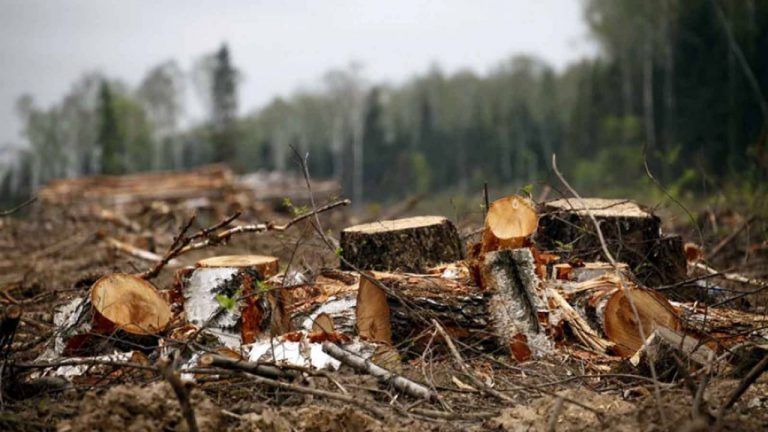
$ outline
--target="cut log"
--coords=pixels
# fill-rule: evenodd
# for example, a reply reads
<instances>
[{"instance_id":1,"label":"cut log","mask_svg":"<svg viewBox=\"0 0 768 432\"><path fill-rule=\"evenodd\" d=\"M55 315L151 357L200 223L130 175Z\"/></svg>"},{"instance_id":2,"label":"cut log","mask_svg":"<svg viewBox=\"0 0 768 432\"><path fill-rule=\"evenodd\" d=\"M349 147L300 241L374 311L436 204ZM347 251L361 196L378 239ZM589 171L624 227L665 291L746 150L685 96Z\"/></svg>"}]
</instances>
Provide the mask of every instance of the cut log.
<instances>
[{"instance_id":1,"label":"cut log","mask_svg":"<svg viewBox=\"0 0 768 432\"><path fill-rule=\"evenodd\" d=\"M275 274L278 269L278 259L274 257L251 255L213 257L199 261L193 271L180 274L185 313L188 321L197 326L204 326L208 332L217 336L224 345L234 347L253 342L264 333L278 335L290 330L290 323L285 307L282 290L270 288L264 281Z\"/></svg>"},{"instance_id":2,"label":"cut log","mask_svg":"<svg viewBox=\"0 0 768 432\"><path fill-rule=\"evenodd\" d=\"M420 354L434 334L431 319L437 320L453 338L482 350L490 351L499 349L497 341L490 326L492 321L488 313L489 292L480 289L467 280L448 279L431 275L408 275L377 272L372 272L377 281L387 287L387 301L390 311L392 342L403 354Z\"/></svg>"},{"instance_id":3,"label":"cut log","mask_svg":"<svg viewBox=\"0 0 768 432\"><path fill-rule=\"evenodd\" d=\"M170 322L172 316L170 306L153 285L147 281L133 275L115 273L103 277L96 281L91 290L90 299L94 312L94 327L92 331L107 334L118 330L137 335L153 335L165 330Z\"/></svg>"},{"instance_id":4,"label":"cut log","mask_svg":"<svg viewBox=\"0 0 768 432\"><path fill-rule=\"evenodd\" d=\"M438 216L421 216L411 218L383 221L349 227L342 231L340 241L342 257L350 264L364 270L423 272L430 267L440 264L460 260L463 256L462 243L455 227L448 219ZM349 269L348 265L342 260L342 268Z\"/></svg>"},{"instance_id":5,"label":"cut log","mask_svg":"<svg viewBox=\"0 0 768 432\"><path fill-rule=\"evenodd\" d=\"M489 206L483 233L481 252L484 253L501 249L513 249L523 247L526 238L530 237L536 230L538 223L538 216L531 201L519 196L508 196L495 201Z\"/></svg>"},{"instance_id":6,"label":"cut log","mask_svg":"<svg viewBox=\"0 0 768 432\"><path fill-rule=\"evenodd\" d=\"M489 291L490 297L488 305L488 311L493 322L492 327L499 340L499 345L505 348L518 362L527 360L532 356L537 356L549 350L550 345L539 324L539 311L544 311L545 316L547 309L540 296L540 282L535 273L535 263L530 250L526 248L511 249L485 253L481 267L483 288Z\"/></svg>"},{"instance_id":7,"label":"cut log","mask_svg":"<svg viewBox=\"0 0 768 432\"><path fill-rule=\"evenodd\" d=\"M639 369L640 374L651 377L651 364L655 368L657 377L662 380L669 380L683 375L708 364L716 358L715 352L697 339L690 336L679 333L667 328L656 328L641 347L629 360L630 364ZM681 370L680 363L681 362L685 370Z\"/></svg>"},{"instance_id":8,"label":"cut log","mask_svg":"<svg viewBox=\"0 0 768 432\"><path fill-rule=\"evenodd\" d=\"M54 316L54 323L59 330L55 339L54 353L69 356L102 354L112 352L116 349L135 349L140 346L149 349L157 343L157 335L166 330L173 316L170 305L151 283L134 275L116 273L105 276L97 280L93 285L88 296L84 298L77 298L59 308Z\"/></svg>"},{"instance_id":9,"label":"cut log","mask_svg":"<svg viewBox=\"0 0 768 432\"><path fill-rule=\"evenodd\" d=\"M584 261L606 261L594 224L588 215L592 213L600 225L607 246L616 261L625 262L637 275L639 280L647 286L652 286L677 282L685 275L680 273L680 263L685 263L685 256L681 241L675 236L661 237L660 219L633 201L588 198L583 200L571 199L561 199L545 203L541 206L538 232L536 238L537 245L543 250L557 250L559 254L580 259Z\"/></svg>"},{"instance_id":10,"label":"cut log","mask_svg":"<svg viewBox=\"0 0 768 432\"><path fill-rule=\"evenodd\" d=\"M615 276L604 276L594 280L586 281L570 289L565 295L586 320L607 339L615 344L615 354L624 357L632 356L643 344L646 338L657 328L679 329L681 324L676 310L664 297L654 291L639 287L628 280L619 281Z\"/></svg>"},{"instance_id":11,"label":"cut log","mask_svg":"<svg viewBox=\"0 0 768 432\"><path fill-rule=\"evenodd\" d=\"M360 283L357 296L356 311L356 322L357 334L364 339L392 345L392 334L390 314L390 310L385 291L383 290L368 278L362 276Z\"/></svg>"}]
</instances>

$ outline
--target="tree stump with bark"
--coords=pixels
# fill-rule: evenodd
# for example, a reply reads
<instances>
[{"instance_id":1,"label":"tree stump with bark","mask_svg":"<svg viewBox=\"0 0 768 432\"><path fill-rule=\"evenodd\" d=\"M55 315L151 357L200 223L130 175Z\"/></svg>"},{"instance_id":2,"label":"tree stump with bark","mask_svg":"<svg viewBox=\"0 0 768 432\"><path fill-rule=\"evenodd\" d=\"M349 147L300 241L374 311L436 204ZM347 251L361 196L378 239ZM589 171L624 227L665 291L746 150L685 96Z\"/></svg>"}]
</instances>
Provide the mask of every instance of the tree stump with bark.
<instances>
[{"instance_id":1,"label":"tree stump with bark","mask_svg":"<svg viewBox=\"0 0 768 432\"><path fill-rule=\"evenodd\" d=\"M88 298L76 299L70 303L66 319L62 326L61 337L63 345L57 348L65 355L93 354L100 351L109 352L117 348L135 349L137 347L151 347L156 343L158 334L166 330L173 316L170 305L155 287L149 282L134 275L115 273L99 278L92 286Z\"/></svg>"},{"instance_id":2,"label":"tree stump with bark","mask_svg":"<svg viewBox=\"0 0 768 432\"><path fill-rule=\"evenodd\" d=\"M354 226L344 229L341 233L340 243L342 258L342 268L350 269L346 262L365 270L423 272L430 267L443 263L452 262L462 259L463 255L462 242L454 225L447 218L436 216L421 216L411 218L383 221Z\"/></svg>"},{"instance_id":3,"label":"tree stump with bark","mask_svg":"<svg viewBox=\"0 0 768 432\"><path fill-rule=\"evenodd\" d=\"M254 255L215 256L198 262L195 269L191 271L186 270L180 274L184 311L189 322L200 327L205 327L206 331L218 337L221 342L228 346L238 346L253 342L264 333L277 335L290 331L290 319L285 310L285 303L282 290L271 287L264 282L278 272L278 259L274 257Z\"/></svg>"},{"instance_id":4,"label":"tree stump with bark","mask_svg":"<svg viewBox=\"0 0 768 432\"><path fill-rule=\"evenodd\" d=\"M541 204L539 224L536 241L541 250L557 250L559 254L585 261L606 261L595 226L589 216L590 212L599 223L607 247L617 262L626 262L641 282L647 286L655 286L677 282L685 277L684 268L685 256L681 241L676 236L662 237L660 219L649 210L630 200L590 198L583 199L565 198Z\"/></svg>"}]
</instances>

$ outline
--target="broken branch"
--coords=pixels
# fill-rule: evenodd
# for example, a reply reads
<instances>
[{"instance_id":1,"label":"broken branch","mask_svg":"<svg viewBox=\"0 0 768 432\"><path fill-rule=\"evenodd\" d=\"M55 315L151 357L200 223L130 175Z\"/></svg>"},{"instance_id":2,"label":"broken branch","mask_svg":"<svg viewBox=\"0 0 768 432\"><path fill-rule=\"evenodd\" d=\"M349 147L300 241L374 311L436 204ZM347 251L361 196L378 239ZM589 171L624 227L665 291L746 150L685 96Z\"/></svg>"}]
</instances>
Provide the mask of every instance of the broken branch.
<instances>
[{"instance_id":1,"label":"broken branch","mask_svg":"<svg viewBox=\"0 0 768 432\"><path fill-rule=\"evenodd\" d=\"M325 342L322 347L323 351L343 363L360 372L364 372L376 377L379 381L391 384L396 389L411 396L429 401L434 401L438 398L437 394L422 384L417 383L383 368L368 360L343 349L337 345L330 342Z\"/></svg>"}]
</instances>

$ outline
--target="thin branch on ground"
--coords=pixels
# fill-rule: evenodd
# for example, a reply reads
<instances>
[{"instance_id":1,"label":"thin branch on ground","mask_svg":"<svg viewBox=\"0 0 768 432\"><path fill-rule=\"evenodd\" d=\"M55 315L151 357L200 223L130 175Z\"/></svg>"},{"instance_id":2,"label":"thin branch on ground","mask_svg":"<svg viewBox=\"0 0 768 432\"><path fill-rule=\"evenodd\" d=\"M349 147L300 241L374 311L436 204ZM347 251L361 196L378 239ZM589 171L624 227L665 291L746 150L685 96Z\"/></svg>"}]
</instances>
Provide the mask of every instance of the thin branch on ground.
<instances>
[{"instance_id":1,"label":"thin branch on ground","mask_svg":"<svg viewBox=\"0 0 768 432\"><path fill-rule=\"evenodd\" d=\"M37 201L37 197L33 195L33 197L10 209L2 211L0 211L0 217L4 217L9 216L15 213Z\"/></svg>"}]
</instances>

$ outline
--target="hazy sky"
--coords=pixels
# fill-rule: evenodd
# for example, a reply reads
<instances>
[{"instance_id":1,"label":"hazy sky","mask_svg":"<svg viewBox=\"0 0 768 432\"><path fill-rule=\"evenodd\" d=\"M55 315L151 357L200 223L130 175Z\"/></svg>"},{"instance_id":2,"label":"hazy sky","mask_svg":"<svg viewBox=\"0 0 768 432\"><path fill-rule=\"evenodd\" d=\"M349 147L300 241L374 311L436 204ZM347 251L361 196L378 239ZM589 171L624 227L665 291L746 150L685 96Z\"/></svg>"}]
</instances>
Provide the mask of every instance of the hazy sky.
<instances>
[{"instance_id":1,"label":"hazy sky","mask_svg":"<svg viewBox=\"0 0 768 432\"><path fill-rule=\"evenodd\" d=\"M588 41L579 0L493 0L437 1L402 0L358 1L330 0L301 1L141 0L0 0L0 143L21 141L14 105L20 93L31 93L39 105L47 106L59 100L84 71L99 70L135 86L150 67L168 59L176 59L186 71L198 57L217 48L224 40L229 43L236 66L243 72L244 80L240 93L241 111L249 111L268 102L273 96L289 94L298 87L315 84L327 69L348 65L352 59L363 63L366 77L374 81L400 82L438 62L448 73L465 66L482 73L501 60L515 53L534 53L559 68L594 50Z\"/></svg>"}]
</instances>

